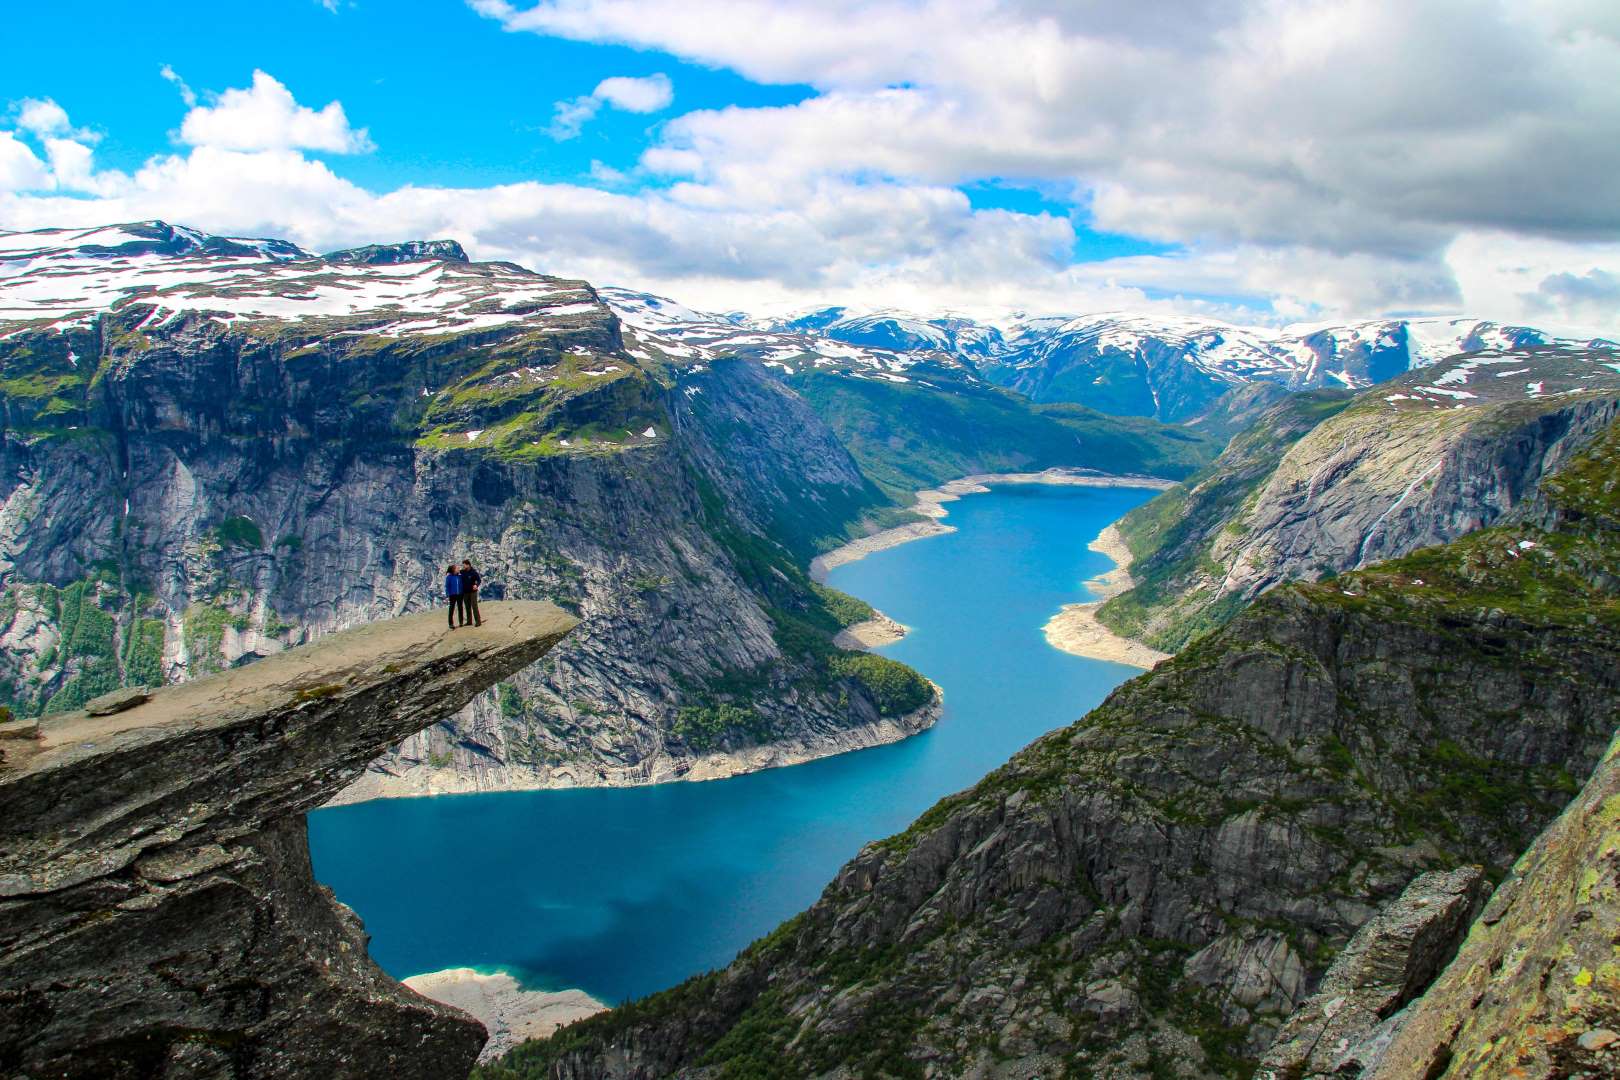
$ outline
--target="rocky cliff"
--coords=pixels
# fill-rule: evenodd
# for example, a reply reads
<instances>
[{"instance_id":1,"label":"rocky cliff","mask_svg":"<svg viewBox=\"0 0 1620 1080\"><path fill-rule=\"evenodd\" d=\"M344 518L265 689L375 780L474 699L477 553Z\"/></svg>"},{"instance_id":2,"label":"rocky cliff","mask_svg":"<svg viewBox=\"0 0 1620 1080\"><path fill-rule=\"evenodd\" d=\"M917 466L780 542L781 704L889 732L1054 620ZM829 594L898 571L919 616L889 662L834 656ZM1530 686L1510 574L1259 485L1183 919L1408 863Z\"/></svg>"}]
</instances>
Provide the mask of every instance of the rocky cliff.
<instances>
[{"instance_id":1,"label":"rocky cliff","mask_svg":"<svg viewBox=\"0 0 1620 1080\"><path fill-rule=\"evenodd\" d=\"M1523 504L1523 519L1328 581L1271 590L1230 623L1119 690L1081 722L1040 739L972 789L938 803L903 834L870 845L840 872L817 903L719 971L512 1052L490 1076L596 1077L890 1075L1244 1077L1354 932L1422 872L1479 864L1494 881L1568 802L1610 744L1620 713L1620 431L1611 426ZM1573 859L1563 858L1549 893L1580 888Z\"/></svg>"},{"instance_id":2,"label":"rocky cliff","mask_svg":"<svg viewBox=\"0 0 1620 1080\"><path fill-rule=\"evenodd\" d=\"M432 612L336 634L245 667L186 684L36 721L11 721L0 736L0 1072L9 1077L441 1077L466 1075L486 1037L476 1020L406 990L370 962L360 921L312 879L303 815L351 782L377 754L535 661L577 623L547 603L494 603L483 627L446 638Z\"/></svg>"},{"instance_id":3,"label":"rocky cliff","mask_svg":"<svg viewBox=\"0 0 1620 1080\"><path fill-rule=\"evenodd\" d=\"M386 245L318 257L281 242L226 240L152 222L97 230L1 234L6 270L0 288L0 703L23 715L67 710L118 684L162 685L272 654L322 632L433 606L447 561L471 557L483 571L486 598L548 598L583 618L583 629L544 661L383 758L352 795L633 782L719 774L899 739L933 720L928 685L898 664L850 660L829 644L841 624L800 568L810 554L885 500L805 403L757 364L628 351L618 321L586 283L546 277L506 264L471 263L454 243Z\"/></svg>"},{"instance_id":4,"label":"rocky cliff","mask_svg":"<svg viewBox=\"0 0 1620 1080\"><path fill-rule=\"evenodd\" d=\"M1455 538L1504 518L1531 497L1541 479L1608 425L1620 409L1620 350L1540 347L1473 353L1449 359L1364 392L1347 402L1344 393L1316 392L1284 400L1233 442L1217 462L1185 486L1130 513L1120 525L1132 553L1135 588L1103 606L1097 616L1114 631L1170 652L1227 620L1254 597L1285 580L1315 580Z\"/></svg>"}]
</instances>

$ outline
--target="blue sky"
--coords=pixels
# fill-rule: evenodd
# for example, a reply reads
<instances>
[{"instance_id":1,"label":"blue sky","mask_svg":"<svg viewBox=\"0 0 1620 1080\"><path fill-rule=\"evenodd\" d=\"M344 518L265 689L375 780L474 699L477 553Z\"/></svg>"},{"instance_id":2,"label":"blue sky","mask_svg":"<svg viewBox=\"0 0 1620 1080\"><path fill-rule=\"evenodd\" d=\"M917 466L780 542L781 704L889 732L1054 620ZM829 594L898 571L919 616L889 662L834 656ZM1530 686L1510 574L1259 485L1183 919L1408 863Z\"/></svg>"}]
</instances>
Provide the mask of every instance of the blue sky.
<instances>
[{"instance_id":1,"label":"blue sky","mask_svg":"<svg viewBox=\"0 0 1620 1080\"><path fill-rule=\"evenodd\" d=\"M459 238L474 253L725 309L829 302L968 310L1164 310L1262 322L1363 318L1392 312L1455 313L1612 333L1620 321L1620 12L1576 0L1484 8L1470 0L1171 0L1141 8L1093 0L272 0L251 4L86 1L11 5L6 32L17 43L0 70L0 228L162 217L218 232L277 234L317 248L431 235Z\"/></svg>"},{"instance_id":2,"label":"blue sky","mask_svg":"<svg viewBox=\"0 0 1620 1080\"><path fill-rule=\"evenodd\" d=\"M560 181L587 179L593 159L617 168L631 168L662 116L605 111L574 140L557 141L546 136L554 102L589 93L603 78L667 73L675 84L680 109L792 104L811 95L808 86L764 86L725 71L683 63L669 55L509 32L460 3L437 0L364 0L330 9L315 0L256 0L252 4L175 0L137 5L124 0L75 0L21 5L7 14L8 34L18 41L73 41L72 66L53 48L10 50L0 73L0 100L51 96L76 120L106 134L97 150L106 165L131 171L155 153L171 148L170 134L185 112L176 87L158 75L167 63L199 93L246 85L255 69L267 70L310 106L338 99L356 125L368 128L376 150L341 162L341 174L368 187L385 188L405 183L477 186L533 179ZM84 34L86 24L106 29Z\"/></svg>"}]
</instances>

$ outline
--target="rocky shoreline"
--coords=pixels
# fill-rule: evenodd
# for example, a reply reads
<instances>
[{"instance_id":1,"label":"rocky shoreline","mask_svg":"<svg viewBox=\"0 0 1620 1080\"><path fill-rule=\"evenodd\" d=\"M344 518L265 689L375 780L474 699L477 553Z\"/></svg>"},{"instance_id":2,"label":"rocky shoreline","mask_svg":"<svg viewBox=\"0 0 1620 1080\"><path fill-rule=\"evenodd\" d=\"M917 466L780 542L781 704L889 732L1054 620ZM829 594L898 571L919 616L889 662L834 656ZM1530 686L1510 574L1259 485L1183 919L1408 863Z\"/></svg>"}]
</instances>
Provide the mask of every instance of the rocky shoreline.
<instances>
[{"instance_id":1,"label":"rocky shoreline","mask_svg":"<svg viewBox=\"0 0 1620 1080\"><path fill-rule=\"evenodd\" d=\"M1085 586L1096 598L1091 601L1065 605L1042 628L1051 647L1079 656L1151 669L1171 655L1154 649L1140 642L1116 634L1097 619L1096 612L1104 602L1128 590L1133 584L1129 569L1132 557L1116 526L1111 524L1088 545L1089 549L1105 555L1117 563L1114 568L1086 582Z\"/></svg>"},{"instance_id":2,"label":"rocky shoreline","mask_svg":"<svg viewBox=\"0 0 1620 1080\"><path fill-rule=\"evenodd\" d=\"M325 805L336 806L376 799L526 790L552 790L591 787L625 787L674 782L724 779L766 769L801 764L829 756L900 741L932 726L943 713L943 693L935 684L936 698L922 708L898 718L881 718L870 723L823 732L814 732L771 743L689 757L657 754L630 766L581 773L562 766L543 774L530 770L511 770L498 766L470 771L466 767L414 768L401 774L369 770Z\"/></svg>"}]
</instances>

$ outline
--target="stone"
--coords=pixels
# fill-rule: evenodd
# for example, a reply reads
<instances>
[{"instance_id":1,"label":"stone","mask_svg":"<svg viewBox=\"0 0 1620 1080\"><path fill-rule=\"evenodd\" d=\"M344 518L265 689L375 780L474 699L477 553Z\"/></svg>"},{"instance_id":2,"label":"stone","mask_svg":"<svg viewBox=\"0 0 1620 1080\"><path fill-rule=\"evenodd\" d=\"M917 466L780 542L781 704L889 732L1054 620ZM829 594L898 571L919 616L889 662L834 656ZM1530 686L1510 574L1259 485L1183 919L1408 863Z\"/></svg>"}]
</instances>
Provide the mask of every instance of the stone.
<instances>
[{"instance_id":1,"label":"stone","mask_svg":"<svg viewBox=\"0 0 1620 1080\"><path fill-rule=\"evenodd\" d=\"M467 1075L487 1035L477 1020L404 989L371 962L361 921L312 878L304 815L354 779L382 749L463 707L473 696L532 663L559 642L578 621L544 602L488 604L483 627L447 636L436 612L374 623L213 676L156 691L141 708L99 717L81 713L48 716L30 756L0 764L0 1075L75 1078L116 1076L269 1078L286 1076L435 1078Z\"/></svg>"},{"instance_id":2,"label":"stone","mask_svg":"<svg viewBox=\"0 0 1620 1080\"><path fill-rule=\"evenodd\" d=\"M1427 1080L1432 1077L1510 1076L1525 1080L1562 1080L1566 1077L1613 1077L1620 1074L1620 973L1615 964L1615 928L1620 925L1620 738L1616 738L1600 765L1565 811L1542 832L1513 868L1517 886L1508 904L1491 910L1492 920L1478 920L1456 957L1412 1005L1377 1068L1368 1072L1366 1080Z\"/></svg>"},{"instance_id":3,"label":"stone","mask_svg":"<svg viewBox=\"0 0 1620 1080\"><path fill-rule=\"evenodd\" d=\"M92 717L111 715L131 709L151 699L151 691L145 687L129 687L116 690L87 701L82 710Z\"/></svg>"},{"instance_id":4,"label":"stone","mask_svg":"<svg viewBox=\"0 0 1620 1080\"><path fill-rule=\"evenodd\" d=\"M1315 991L1289 1018L1262 1059L1255 1080L1327 1080L1331 1077L1350 1079L1375 1064L1393 1034L1380 1026L1422 991L1452 957L1482 904L1488 887L1481 867L1422 873L1398 897L1362 926L1326 973Z\"/></svg>"}]
</instances>

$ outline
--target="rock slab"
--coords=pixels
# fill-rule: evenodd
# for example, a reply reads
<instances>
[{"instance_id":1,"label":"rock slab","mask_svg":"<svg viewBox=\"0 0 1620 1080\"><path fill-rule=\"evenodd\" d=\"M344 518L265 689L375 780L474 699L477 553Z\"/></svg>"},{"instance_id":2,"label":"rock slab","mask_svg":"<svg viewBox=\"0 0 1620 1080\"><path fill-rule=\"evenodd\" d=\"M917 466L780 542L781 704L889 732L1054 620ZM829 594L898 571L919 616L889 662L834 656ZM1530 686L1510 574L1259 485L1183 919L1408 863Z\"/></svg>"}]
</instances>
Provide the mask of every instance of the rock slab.
<instances>
[{"instance_id":1,"label":"rock slab","mask_svg":"<svg viewBox=\"0 0 1620 1080\"><path fill-rule=\"evenodd\" d=\"M1395 900L1362 926L1324 976L1317 990L1288 1021L1262 1060L1256 1080L1311 1080L1354 1077L1375 1064L1388 1041L1401 1008L1423 991L1455 953L1489 890L1481 867L1423 873Z\"/></svg>"},{"instance_id":2,"label":"rock slab","mask_svg":"<svg viewBox=\"0 0 1620 1080\"><path fill-rule=\"evenodd\" d=\"M47 718L34 739L0 765L0 1075L26 1077L441 1077L467 1074L487 1036L478 1021L402 988L370 961L360 920L312 878L304 814L353 780L382 749L463 707L473 696L537 660L577 622L548 603L487 603L483 628L447 635L435 612L376 623L209 678L157 691L145 703L108 717L77 713Z\"/></svg>"}]
</instances>

